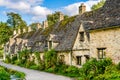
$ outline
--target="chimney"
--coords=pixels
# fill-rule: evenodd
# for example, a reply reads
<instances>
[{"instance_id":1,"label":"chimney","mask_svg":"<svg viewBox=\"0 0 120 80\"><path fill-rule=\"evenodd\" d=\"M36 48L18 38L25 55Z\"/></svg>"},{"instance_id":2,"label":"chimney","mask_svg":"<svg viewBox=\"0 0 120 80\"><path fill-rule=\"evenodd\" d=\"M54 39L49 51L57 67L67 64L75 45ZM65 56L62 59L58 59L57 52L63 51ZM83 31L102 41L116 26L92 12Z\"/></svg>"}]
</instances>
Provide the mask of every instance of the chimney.
<instances>
[{"instance_id":1,"label":"chimney","mask_svg":"<svg viewBox=\"0 0 120 80\"><path fill-rule=\"evenodd\" d=\"M21 34L21 30L19 28L18 30L18 34Z\"/></svg>"},{"instance_id":2,"label":"chimney","mask_svg":"<svg viewBox=\"0 0 120 80\"><path fill-rule=\"evenodd\" d=\"M43 27L41 25L40 23L37 23L37 30Z\"/></svg>"},{"instance_id":3,"label":"chimney","mask_svg":"<svg viewBox=\"0 0 120 80\"><path fill-rule=\"evenodd\" d=\"M13 35L16 35L17 33L16 29L15 31L14 29Z\"/></svg>"},{"instance_id":4,"label":"chimney","mask_svg":"<svg viewBox=\"0 0 120 80\"><path fill-rule=\"evenodd\" d=\"M60 11L59 16L59 21L65 20L64 19L64 13L63 15Z\"/></svg>"},{"instance_id":5,"label":"chimney","mask_svg":"<svg viewBox=\"0 0 120 80\"><path fill-rule=\"evenodd\" d=\"M30 31L31 33L32 29L29 25L28 30L29 33Z\"/></svg>"},{"instance_id":6,"label":"chimney","mask_svg":"<svg viewBox=\"0 0 120 80\"><path fill-rule=\"evenodd\" d=\"M80 7L79 5L79 12L80 16L82 14L86 11L86 7L83 2Z\"/></svg>"},{"instance_id":7,"label":"chimney","mask_svg":"<svg viewBox=\"0 0 120 80\"><path fill-rule=\"evenodd\" d=\"M27 32L26 31L25 27L23 30L23 33Z\"/></svg>"},{"instance_id":8,"label":"chimney","mask_svg":"<svg viewBox=\"0 0 120 80\"><path fill-rule=\"evenodd\" d=\"M43 21L43 27L44 29L48 27L48 21L46 20L47 21Z\"/></svg>"}]
</instances>

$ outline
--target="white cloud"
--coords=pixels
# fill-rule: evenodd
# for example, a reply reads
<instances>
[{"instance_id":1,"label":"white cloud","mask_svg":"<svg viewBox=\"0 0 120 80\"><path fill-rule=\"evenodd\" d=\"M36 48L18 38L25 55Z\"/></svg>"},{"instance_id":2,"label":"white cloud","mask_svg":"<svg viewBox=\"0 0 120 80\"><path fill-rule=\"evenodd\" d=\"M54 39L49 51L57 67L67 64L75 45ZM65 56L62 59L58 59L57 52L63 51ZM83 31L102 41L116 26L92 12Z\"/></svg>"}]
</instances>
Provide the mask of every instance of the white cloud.
<instances>
[{"instance_id":1,"label":"white cloud","mask_svg":"<svg viewBox=\"0 0 120 80\"><path fill-rule=\"evenodd\" d=\"M95 5L97 3L101 0L89 0L85 2L81 2L76 3L63 7L62 12L68 15L72 16L78 14L78 9L81 4L82 3L84 3L86 6L86 11L90 11L90 9L94 3Z\"/></svg>"},{"instance_id":2,"label":"white cloud","mask_svg":"<svg viewBox=\"0 0 120 80\"><path fill-rule=\"evenodd\" d=\"M0 6L1 6L5 7L9 9L20 10L27 10L31 7L30 6L27 2L17 1L19 2L12 2L12 0L0 0Z\"/></svg>"},{"instance_id":3,"label":"white cloud","mask_svg":"<svg viewBox=\"0 0 120 80\"><path fill-rule=\"evenodd\" d=\"M10 10L7 11L12 10L14 10L18 12L24 13L25 14L29 14L33 16L32 19L33 20L37 19L35 20L37 20L41 18L45 19L46 15L51 13L52 11L48 9L45 7L39 6L39 4L42 4L43 0L0 0L0 6L4 7Z\"/></svg>"},{"instance_id":4,"label":"white cloud","mask_svg":"<svg viewBox=\"0 0 120 80\"><path fill-rule=\"evenodd\" d=\"M9 12L10 11L19 12L27 15L28 14L32 16L31 20L32 22L35 21L40 21L46 19L46 15L47 15L53 12L55 10L51 10L45 7L40 6L41 3L42 5L43 0L0 0L0 6L7 8ZM81 3L85 3L85 4L87 7L87 11L89 11L91 6L96 3L100 1L101 0L89 0L85 2L80 2L76 3L63 7L58 11L61 11L65 14L70 15L70 16L78 14L78 7L79 7Z\"/></svg>"},{"instance_id":5,"label":"white cloud","mask_svg":"<svg viewBox=\"0 0 120 80\"><path fill-rule=\"evenodd\" d=\"M36 6L31 9L31 13L29 13L33 15L33 16L31 20L34 22L35 21L36 22L40 21L45 20L47 15L52 13L53 12L45 7L37 6Z\"/></svg>"},{"instance_id":6,"label":"white cloud","mask_svg":"<svg viewBox=\"0 0 120 80\"><path fill-rule=\"evenodd\" d=\"M45 16L50 13L51 13L51 11L45 7L37 6L36 6L32 8L32 13L37 16Z\"/></svg>"}]
</instances>

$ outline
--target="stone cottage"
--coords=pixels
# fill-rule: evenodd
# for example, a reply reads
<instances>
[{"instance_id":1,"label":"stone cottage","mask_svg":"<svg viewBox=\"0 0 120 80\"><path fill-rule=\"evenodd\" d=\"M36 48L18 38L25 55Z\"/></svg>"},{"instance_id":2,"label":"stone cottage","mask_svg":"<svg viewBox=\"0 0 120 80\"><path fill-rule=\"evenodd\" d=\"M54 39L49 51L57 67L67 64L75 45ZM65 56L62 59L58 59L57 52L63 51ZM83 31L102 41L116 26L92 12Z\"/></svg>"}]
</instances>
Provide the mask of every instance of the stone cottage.
<instances>
[{"instance_id":1,"label":"stone cottage","mask_svg":"<svg viewBox=\"0 0 120 80\"><path fill-rule=\"evenodd\" d=\"M120 49L119 47L120 43L120 18L120 0L106 0L105 5L101 8L94 11L86 12L85 13L86 7L83 3L79 8L79 15L71 17L67 19L64 19L63 14L60 13L60 18L58 22L54 26L50 27L49 26L47 21L43 22L43 25L39 24L36 26L38 27L36 31L31 30L29 26L28 32L24 31L24 33L20 34L18 30L18 33L14 32L14 35L10 38L9 42L6 43L5 48L5 53L14 54L21 50L25 48L30 49L34 52L35 50L43 54L39 55L43 58L44 52L46 50L54 49L58 54L58 56L65 64L77 66L79 67L85 63L89 58L93 57L98 59L102 59L106 57L109 57L116 63L120 62L120 53L119 55Z\"/></svg>"}]
</instances>

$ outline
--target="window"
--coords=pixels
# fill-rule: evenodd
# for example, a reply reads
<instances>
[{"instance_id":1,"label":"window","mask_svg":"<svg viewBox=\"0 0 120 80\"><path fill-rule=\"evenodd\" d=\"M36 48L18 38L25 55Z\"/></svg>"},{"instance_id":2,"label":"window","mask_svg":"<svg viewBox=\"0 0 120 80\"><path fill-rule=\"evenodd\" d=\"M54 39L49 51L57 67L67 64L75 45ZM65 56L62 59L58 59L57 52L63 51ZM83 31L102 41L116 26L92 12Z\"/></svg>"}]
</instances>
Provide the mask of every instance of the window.
<instances>
[{"instance_id":1,"label":"window","mask_svg":"<svg viewBox=\"0 0 120 80\"><path fill-rule=\"evenodd\" d=\"M102 59L105 58L105 49L107 48L97 48L98 52L98 59Z\"/></svg>"},{"instance_id":2,"label":"window","mask_svg":"<svg viewBox=\"0 0 120 80\"><path fill-rule=\"evenodd\" d=\"M76 56L77 61L77 65L81 65L82 62L81 59L82 56Z\"/></svg>"},{"instance_id":3,"label":"window","mask_svg":"<svg viewBox=\"0 0 120 80\"><path fill-rule=\"evenodd\" d=\"M48 43L46 39L44 42L44 49L47 50L48 50Z\"/></svg>"},{"instance_id":4,"label":"window","mask_svg":"<svg viewBox=\"0 0 120 80\"><path fill-rule=\"evenodd\" d=\"M60 55L60 62L64 63L65 57L64 55Z\"/></svg>"},{"instance_id":5,"label":"window","mask_svg":"<svg viewBox=\"0 0 120 80\"><path fill-rule=\"evenodd\" d=\"M88 55L84 55L86 60L86 63L90 58L90 56Z\"/></svg>"},{"instance_id":6,"label":"window","mask_svg":"<svg viewBox=\"0 0 120 80\"><path fill-rule=\"evenodd\" d=\"M47 40L45 42L45 47L47 48L48 47Z\"/></svg>"},{"instance_id":7,"label":"window","mask_svg":"<svg viewBox=\"0 0 120 80\"><path fill-rule=\"evenodd\" d=\"M79 35L80 33L80 41L82 41L83 43L84 39L84 32L80 32Z\"/></svg>"},{"instance_id":8,"label":"window","mask_svg":"<svg viewBox=\"0 0 120 80\"><path fill-rule=\"evenodd\" d=\"M53 48L52 47L52 41L49 41L49 49Z\"/></svg>"}]
</instances>

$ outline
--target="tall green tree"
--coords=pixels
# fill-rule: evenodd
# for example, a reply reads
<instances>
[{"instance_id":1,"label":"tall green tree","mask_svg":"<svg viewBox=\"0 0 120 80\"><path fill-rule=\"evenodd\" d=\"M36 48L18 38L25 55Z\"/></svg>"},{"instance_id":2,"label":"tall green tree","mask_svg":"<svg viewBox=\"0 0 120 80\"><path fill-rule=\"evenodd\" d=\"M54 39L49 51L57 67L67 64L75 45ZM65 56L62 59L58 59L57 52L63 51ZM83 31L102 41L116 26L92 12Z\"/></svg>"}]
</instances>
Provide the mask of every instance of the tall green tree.
<instances>
[{"instance_id":1,"label":"tall green tree","mask_svg":"<svg viewBox=\"0 0 120 80\"><path fill-rule=\"evenodd\" d=\"M56 12L53 14L51 14L47 16L48 25L51 26L55 24L55 23L59 21L59 18L60 12ZM67 18L69 17L66 15L64 15L65 20Z\"/></svg>"},{"instance_id":2,"label":"tall green tree","mask_svg":"<svg viewBox=\"0 0 120 80\"><path fill-rule=\"evenodd\" d=\"M38 29L37 28L37 24L39 23L31 23L29 26L34 30Z\"/></svg>"},{"instance_id":3,"label":"tall green tree","mask_svg":"<svg viewBox=\"0 0 120 80\"><path fill-rule=\"evenodd\" d=\"M95 10L101 8L104 4L106 0L102 0L96 4L94 4L91 8L91 10Z\"/></svg>"},{"instance_id":4,"label":"tall green tree","mask_svg":"<svg viewBox=\"0 0 120 80\"><path fill-rule=\"evenodd\" d=\"M8 18L7 22L9 25L9 26L14 28L15 29L19 28L22 29L22 28L27 26L26 22L24 21L20 15L16 13L10 12L11 13L7 13Z\"/></svg>"},{"instance_id":5,"label":"tall green tree","mask_svg":"<svg viewBox=\"0 0 120 80\"><path fill-rule=\"evenodd\" d=\"M11 28L7 25L7 23L0 22L0 45L6 43L9 39L12 34Z\"/></svg>"}]
</instances>

